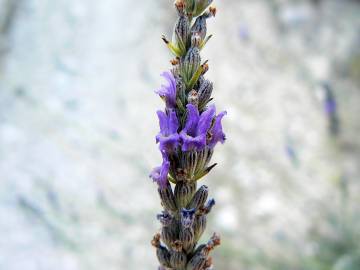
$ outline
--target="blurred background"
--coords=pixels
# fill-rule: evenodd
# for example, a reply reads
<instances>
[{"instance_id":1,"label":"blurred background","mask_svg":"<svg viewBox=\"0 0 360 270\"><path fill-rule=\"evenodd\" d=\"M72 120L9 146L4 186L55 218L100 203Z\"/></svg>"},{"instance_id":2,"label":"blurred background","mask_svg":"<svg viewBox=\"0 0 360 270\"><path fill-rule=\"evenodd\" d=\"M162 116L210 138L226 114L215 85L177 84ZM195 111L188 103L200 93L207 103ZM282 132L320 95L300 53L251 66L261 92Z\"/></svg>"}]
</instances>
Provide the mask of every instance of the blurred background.
<instances>
[{"instance_id":1,"label":"blurred background","mask_svg":"<svg viewBox=\"0 0 360 270\"><path fill-rule=\"evenodd\" d=\"M170 67L171 56L159 37L163 34L170 36L176 16L171 0L144 1L124 0L0 0L0 270L74 270L157 269L155 250L150 245L150 239L160 226L154 217L161 209L155 186L147 176L151 168L159 164L161 159L154 138L158 130L156 110L164 105L153 92L163 82L159 74ZM220 164L205 180L217 202L210 219L203 242L215 231L222 233L223 245L214 252L215 270L360 270L360 1L342 0L224 0L217 0L218 16L209 21L209 32L215 35L203 52L204 58L210 60L210 70L207 77L215 82L214 96L218 110L226 109L229 113L224 122L228 139L225 145L217 147L213 160Z\"/></svg>"}]
</instances>

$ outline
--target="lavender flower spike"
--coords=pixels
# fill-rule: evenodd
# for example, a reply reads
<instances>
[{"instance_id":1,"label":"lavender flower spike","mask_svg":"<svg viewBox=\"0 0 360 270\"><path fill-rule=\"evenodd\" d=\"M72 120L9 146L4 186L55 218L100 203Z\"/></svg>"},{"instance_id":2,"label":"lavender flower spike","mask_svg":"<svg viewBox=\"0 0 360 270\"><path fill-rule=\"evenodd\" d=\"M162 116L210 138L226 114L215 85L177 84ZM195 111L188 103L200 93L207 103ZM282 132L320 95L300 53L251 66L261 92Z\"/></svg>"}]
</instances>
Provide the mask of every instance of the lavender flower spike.
<instances>
[{"instance_id":1,"label":"lavender flower spike","mask_svg":"<svg viewBox=\"0 0 360 270\"><path fill-rule=\"evenodd\" d=\"M173 151L177 148L179 141L179 136L177 132L179 125L179 123L175 111L170 111L167 116L167 114L162 111L158 111L157 113L158 115L160 128L160 132L156 137L156 142L161 144L160 145L160 150L163 152L169 153Z\"/></svg>"},{"instance_id":2,"label":"lavender flower spike","mask_svg":"<svg viewBox=\"0 0 360 270\"><path fill-rule=\"evenodd\" d=\"M162 85L160 89L155 91L155 93L159 94L159 96L165 100L167 109L168 108L175 108L176 104L176 81L173 74L172 73L167 71L167 72L162 73L161 76L165 78L167 80L168 84L169 85Z\"/></svg>"},{"instance_id":3,"label":"lavender flower spike","mask_svg":"<svg viewBox=\"0 0 360 270\"><path fill-rule=\"evenodd\" d=\"M182 143L182 151L201 150L205 148L206 142L206 135L211 125L213 119L215 115L215 106L213 105L211 106L199 116L199 112L197 108L192 104L187 104L187 119L186 123L185 128L181 131L180 136Z\"/></svg>"},{"instance_id":4,"label":"lavender flower spike","mask_svg":"<svg viewBox=\"0 0 360 270\"><path fill-rule=\"evenodd\" d=\"M160 233L156 234L151 244L156 248L156 254L160 265L158 270L200 270L213 269L210 253L221 242L217 234L206 244L200 244L199 241L206 228L207 217L215 203L214 199L207 201L209 191L205 184L197 190L197 181L209 174L216 164L210 164L215 145L219 142L223 143L225 139L222 124L222 119L226 114L225 110L216 116L215 106L208 103L212 101L213 84L205 76L209 67L206 61L201 61L201 51L212 35L207 36L207 20L215 16L216 8L209 6L214 0L176 0L175 5L179 17L174 28L172 42L163 37L165 43L170 51L176 58L170 61L173 66L171 70L162 74L168 83L155 92L165 101L165 109L157 111L160 127L160 131L156 137L163 159L162 165L153 169L150 176L158 185L158 192L162 206L164 210L158 217L161 227Z\"/></svg>"}]
</instances>

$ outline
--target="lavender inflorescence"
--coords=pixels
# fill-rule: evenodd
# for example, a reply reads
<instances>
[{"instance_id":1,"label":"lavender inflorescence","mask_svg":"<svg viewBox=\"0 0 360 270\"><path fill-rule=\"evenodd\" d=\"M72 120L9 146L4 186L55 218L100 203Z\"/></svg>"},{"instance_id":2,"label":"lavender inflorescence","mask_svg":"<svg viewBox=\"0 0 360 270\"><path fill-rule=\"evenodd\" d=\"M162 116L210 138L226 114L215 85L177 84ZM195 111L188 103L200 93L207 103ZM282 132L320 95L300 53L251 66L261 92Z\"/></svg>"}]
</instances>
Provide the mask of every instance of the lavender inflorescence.
<instances>
[{"instance_id":1,"label":"lavender inflorescence","mask_svg":"<svg viewBox=\"0 0 360 270\"><path fill-rule=\"evenodd\" d=\"M207 34L207 20L216 15L216 8L210 6L213 0L176 0L175 5L179 17L175 24L172 42L163 36L164 41L171 52L175 55L175 59L171 60L172 69L162 74L168 83L155 92L165 101L165 109L157 111L160 127L160 131L156 137L163 160L161 166L154 168L149 176L158 184L158 191L164 211L156 216L162 227L160 232L153 237L152 244L156 249L156 253L160 264L159 269L186 270L201 270L212 269L212 260L209 254L220 242L220 238L215 232L207 244L197 245L206 227L207 216L215 204L215 199L208 199L209 193L208 187L203 185L197 189L197 182L211 171L217 165L210 163L214 148L218 142L224 143L225 135L222 129L222 119L227 113L224 111L216 115L215 105L210 105L213 88L213 84L204 77L209 67L207 61L202 62L200 52L212 36Z\"/></svg>"}]
</instances>

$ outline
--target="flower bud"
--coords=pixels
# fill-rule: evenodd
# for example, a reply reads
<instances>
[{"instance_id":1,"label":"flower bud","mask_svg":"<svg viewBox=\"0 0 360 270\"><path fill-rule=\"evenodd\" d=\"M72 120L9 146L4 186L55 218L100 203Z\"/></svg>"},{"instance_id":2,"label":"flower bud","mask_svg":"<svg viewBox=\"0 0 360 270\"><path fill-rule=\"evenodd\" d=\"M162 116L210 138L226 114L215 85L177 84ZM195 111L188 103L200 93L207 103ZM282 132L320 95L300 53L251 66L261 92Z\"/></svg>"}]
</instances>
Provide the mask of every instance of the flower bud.
<instances>
[{"instance_id":1,"label":"flower bud","mask_svg":"<svg viewBox=\"0 0 360 270\"><path fill-rule=\"evenodd\" d=\"M206 36L207 32L207 26L206 21L207 17L203 15L197 18L195 22L191 28L191 32L192 34L196 33L200 36L201 40L204 40Z\"/></svg>"},{"instance_id":2,"label":"flower bud","mask_svg":"<svg viewBox=\"0 0 360 270\"><path fill-rule=\"evenodd\" d=\"M181 211L181 223L182 227L187 228L189 228L194 225L193 224L195 219L195 209L192 209L188 210L184 208Z\"/></svg>"},{"instance_id":3,"label":"flower bud","mask_svg":"<svg viewBox=\"0 0 360 270\"><path fill-rule=\"evenodd\" d=\"M165 267L170 267L170 253L165 246L160 246L156 251L157 257L160 264Z\"/></svg>"},{"instance_id":4,"label":"flower bud","mask_svg":"<svg viewBox=\"0 0 360 270\"><path fill-rule=\"evenodd\" d=\"M199 96L199 107L203 107L207 104L211 97L213 89L213 83L208 80L206 80L204 79L200 84L198 92Z\"/></svg>"},{"instance_id":5,"label":"flower bud","mask_svg":"<svg viewBox=\"0 0 360 270\"><path fill-rule=\"evenodd\" d=\"M215 201L213 198L209 200L206 204L203 209L201 209L203 213L208 214L211 210L214 205L215 205Z\"/></svg>"},{"instance_id":6,"label":"flower bud","mask_svg":"<svg viewBox=\"0 0 360 270\"><path fill-rule=\"evenodd\" d=\"M198 252L191 258L187 265L187 266L186 270L202 270L204 267L206 263L206 256L200 252Z\"/></svg>"},{"instance_id":7,"label":"flower bud","mask_svg":"<svg viewBox=\"0 0 360 270\"><path fill-rule=\"evenodd\" d=\"M194 239L194 233L192 228L182 228L180 232L179 238L183 245L183 248L186 252L191 251L195 244Z\"/></svg>"},{"instance_id":8,"label":"flower bud","mask_svg":"<svg viewBox=\"0 0 360 270\"><path fill-rule=\"evenodd\" d=\"M180 209L184 207L188 204L196 190L196 183L188 183L190 182L181 181L176 184L174 192L175 194L175 198L178 208Z\"/></svg>"},{"instance_id":9,"label":"flower bud","mask_svg":"<svg viewBox=\"0 0 360 270\"><path fill-rule=\"evenodd\" d=\"M176 87L177 97L179 97L182 101L186 100L186 87L184 82L182 78L180 77L182 76L177 75L175 76L176 82Z\"/></svg>"},{"instance_id":10,"label":"flower bud","mask_svg":"<svg viewBox=\"0 0 360 270\"><path fill-rule=\"evenodd\" d=\"M197 164L198 162L198 152L196 151L189 151L185 153L183 153L182 158L182 164L185 169L186 167L186 171L188 172L188 178L191 179L192 179L195 173Z\"/></svg>"},{"instance_id":11,"label":"flower bud","mask_svg":"<svg viewBox=\"0 0 360 270\"><path fill-rule=\"evenodd\" d=\"M173 222L172 226L167 227L163 227L161 231L161 240L167 245L165 246L171 247L175 240L176 241L178 237L178 226L174 223Z\"/></svg>"},{"instance_id":12,"label":"flower bud","mask_svg":"<svg viewBox=\"0 0 360 270\"><path fill-rule=\"evenodd\" d=\"M181 166L187 169L184 170L187 172L187 179L192 180L190 181L195 181L199 179L199 174L203 174L207 169L206 167L211 159L214 150L207 147L200 151L190 151L183 153L181 161Z\"/></svg>"},{"instance_id":13,"label":"flower bud","mask_svg":"<svg viewBox=\"0 0 360 270\"><path fill-rule=\"evenodd\" d=\"M196 84L195 89L199 89L201 85L206 79L205 80L204 76L201 75L198 79L197 83Z\"/></svg>"},{"instance_id":14,"label":"flower bud","mask_svg":"<svg viewBox=\"0 0 360 270\"><path fill-rule=\"evenodd\" d=\"M206 248L206 244L200 244L195 250L193 253L194 254L200 253Z\"/></svg>"},{"instance_id":15,"label":"flower bud","mask_svg":"<svg viewBox=\"0 0 360 270\"><path fill-rule=\"evenodd\" d=\"M185 268L187 262L187 258L186 254L182 251L182 245L178 243L176 243L174 247L173 245L173 249L170 256L170 263L171 267L177 269L181 269Z\"/></svg>"},{"instance_id":16,"label":"flower bud","mask_svg":"<svg viewBox=\"0 0 360 270\"><path fill-rule=\"evenodd\" d=\"M200 67L201 63L200 51L198 47L194 47L190 48L186 55L184 59L184 62L185 72L188 80L190 80L195 73L198 69Z\"/></svg>"},{"instance_id":17,"label":"flower bud","mask_svg":"<svg viewBox=\"0 0 360 270\"><path fill-rule=\"evenodd\" d=\"M162 266L166 267L170 267L170 253L167 249L167 248L161 245L160 240L160 234L156 234L153 238L151 242L151 243L156 249L156 253L159 261Z\"/></svg>"},{"instance_id":18,"label":"flower bud","mask_svg":"<svg viewBox=\"0 0 360 270\"><path fill-rule=\"evenodd\" d=\"M173 212L177 210L177 208L173 192L170 184L169 184L164 187L159 187L158 190L162 204L166 210L173 211Z\"/></svg>"},{"instance_id":19,"label":"flower bud","mask_svg":"<svg viewBox=\"0 0 360 270\"><path fill-rule=\"evenodd\" d=\"M176 87L177 93L181 92L181 91L186 89L185 83L184 82L180 75L177 75L176 73L175 77L176 83Z\"/></svg>"},{"instance_id":20,"label":"flower bud","mask_svg":"<svg viewBox=\"0 0 360 270\"><path fill-rule=\"evenodd\" d=\"M196 216L193 227L195 239L195 243L196 242L199 240L206 228L207 223L207 219L206 215L199 215L201 216Z\"/></svg>"},{"instance_id":21,"label":"flower bud","mask_svg":"<svg viewBox=\"0 0 360 270\"><path fill-rule=\"evenodd\" d=\"M188 103L192 104L196 107L198 107L199 101L199 96L196 90L191 90L188 95Z\"/></svg>"},{"instance_id":22,"label":"flower bud","mask_svg":"<svg viewBox=\"0 0 360 270\"><path fill-rule=\"evenodd\" d=\"M206 185L202 185L197 191L193 197L191 201L188 205L187 208L193 208L198 209L203 206L207 199L208 195L208 188Z\"/></svg>"},{"instance_id":23,"label":"flower bud","mask_svg":"<svg viewBox=\"0 0 360 270\"><path fill-rule=\"evenodd\" d=\"M180 16L177 22L176 23L174 31L175 33L175 39L178 45L181 44L185 50L188 44L189 35L190 31L190 26L188 18L185 16Z\"/></svg>"}]
</instances>

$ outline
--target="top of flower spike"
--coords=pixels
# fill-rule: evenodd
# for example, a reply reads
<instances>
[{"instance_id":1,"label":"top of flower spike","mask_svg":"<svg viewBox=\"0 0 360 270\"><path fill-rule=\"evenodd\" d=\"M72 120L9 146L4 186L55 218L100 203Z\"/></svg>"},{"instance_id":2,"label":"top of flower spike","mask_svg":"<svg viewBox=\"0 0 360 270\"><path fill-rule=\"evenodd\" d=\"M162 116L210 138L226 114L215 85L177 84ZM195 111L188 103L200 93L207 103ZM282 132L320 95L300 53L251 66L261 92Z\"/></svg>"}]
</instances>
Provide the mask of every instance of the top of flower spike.
<instances>
[{"instance_id":1,"label":"top of flower spike","mask_svg":"<svg viewBox=\"0 0 360 270\"><path fill-rule=\"evenodd\" d=\"M180 13L184 13L184 11L187 11L185 12L193 17L194 17L198 16L203 13L208 6L210 6L213 1L214 0L177 0L175 3L175 5Z\"/></svg>"},{"instance_id":2,"label":"top of flower spike","mask_svg":"<svg viewBox=\"0 0 360 270\"><path fill-rule=\"evenodd\" d=\"M160 131L156 137L157 142L163 156L163 164L152 171L151 178L158 183L160 187L165 187L172 178L168 178L168 173L174 173L175 168L170 166L170 160L174 160L174 156L181 155L181 152L212 150L218 142L224 143L225 135L222 129L221 119L226 115L225 111L216 115L215 105L207 106L212 99L211 95L213 87L212 83L203 77L208 69L207 61L201 63L200 52L212 35L207 36L207 19L216 15L216 8L209 7L213 0L178 0L174 3L179 14L175 27L172 42L162 37L172 53L176 55L176 59L171 61L173 66L173 71L167 71L161 74L167 81L155 92L165 101L166 107L164 111L158 111ZM211 170L216 164L205 168L196 175L201 177ZM198 180L200 178L192 176L188 179Z\"/></svg>"}]
</instances>

